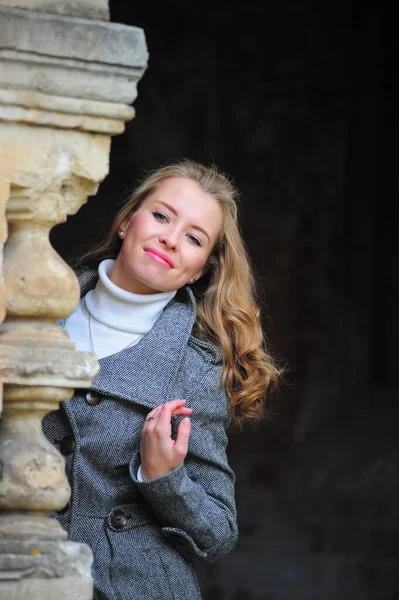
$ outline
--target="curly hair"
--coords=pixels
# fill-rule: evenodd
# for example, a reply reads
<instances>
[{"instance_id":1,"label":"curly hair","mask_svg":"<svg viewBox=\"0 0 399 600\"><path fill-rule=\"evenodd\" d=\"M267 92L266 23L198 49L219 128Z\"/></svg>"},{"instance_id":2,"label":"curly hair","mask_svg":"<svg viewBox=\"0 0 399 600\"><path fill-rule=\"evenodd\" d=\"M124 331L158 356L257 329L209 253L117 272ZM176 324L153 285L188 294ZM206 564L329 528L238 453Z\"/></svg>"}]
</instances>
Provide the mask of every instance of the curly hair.
<instances>
[{"instance_id":1,"label":"curly hair","mask_svg":"<svg viewBox=\"0 0 399 600\"><path fill-rule=\"evenodd\" d=\"M254 276L249 259L238 225L238 207L239 193L231 179L214 165L206 166L189 159L182 159L163 166L147 174L115 217L109 233L103 241L80 258L79 265L88 264L95 265L107 258L117 258L122 242L118 235L119 228L160 185L165 180L172 177L186 178L196 182L206 194L217 201L223 212L223 225L218 239L207 261L207 270L204 276L191 286L196 297L198 309L193 335L215 343L221 351L224 366L222 382L228 396L232 423L237 424L246 419L258 419L265 414L265 393L269 386L276 387L283 372L266 348L265 339L260 320L260 309L257 302Z\"/></svg>"}]
</instances>

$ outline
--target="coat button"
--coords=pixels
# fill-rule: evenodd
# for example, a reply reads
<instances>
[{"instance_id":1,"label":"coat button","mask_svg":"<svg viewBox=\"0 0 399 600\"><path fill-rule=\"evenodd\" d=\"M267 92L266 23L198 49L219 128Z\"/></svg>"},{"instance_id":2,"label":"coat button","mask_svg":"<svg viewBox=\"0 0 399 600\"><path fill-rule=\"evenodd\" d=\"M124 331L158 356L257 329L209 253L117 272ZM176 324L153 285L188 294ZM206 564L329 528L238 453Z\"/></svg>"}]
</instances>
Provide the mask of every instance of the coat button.
<instances>
[{"instance_id":1,"label":"coat button","mask_svg":"<svg viewBox=\"0 0 399 600\"><path fill-rule=\"evenodd\" d=\"M60 451L64 456L70 455L75 449L75 441L72 436L69 436L65 437L61 440L59 445Z\"/></svg>"},{"instance_id":2,"label":"coat button","mask_svg":"<svg viewBox=\"0 0 399 600\"><path fill-rule=\"evenodd\" d=\"M124 512L120 510L116 510L112 515L110 521L111 525L116 529L120 530L124 528L127 522L127 516Z\"/></svg>"},{"instance_id":3,"label":"coat button","mask_svg":"<svg viewBox=\"0 0 399 600\"><path fill-rule=\"evenodd\" d=\"M101 401L101 395L97 394L98 393L90 392L90 391L86 393L86 401L88 405L94 406L98 405Z\"/></svg>"}]
</instances>

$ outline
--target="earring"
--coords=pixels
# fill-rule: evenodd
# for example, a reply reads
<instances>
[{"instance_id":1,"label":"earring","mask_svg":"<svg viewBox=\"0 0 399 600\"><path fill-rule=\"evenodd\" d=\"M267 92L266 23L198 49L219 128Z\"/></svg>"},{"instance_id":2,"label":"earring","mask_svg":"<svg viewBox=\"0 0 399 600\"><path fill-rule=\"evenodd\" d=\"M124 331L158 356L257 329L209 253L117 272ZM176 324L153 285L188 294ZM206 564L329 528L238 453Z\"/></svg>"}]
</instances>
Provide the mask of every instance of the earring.
<instances>
[{"instance_id":1,"label":"earring","mask_svg":"<svg viewBox=\"0 0 399 600\"><path fill-rule=\"evenodd\" d=\"M125 236L125 231L122 229L121 228L118 232L119 237L122 238Z\"/></svg>"},{"instance_id":2,"label":"earring","mask_svg":"<svg viewBox=\"0 0 399 600\"><path fill-rule=\"evenodd\" d=\"M191 278L189 282L191 284L195 282L195 278Z\"/></svg>"}]
</instances>

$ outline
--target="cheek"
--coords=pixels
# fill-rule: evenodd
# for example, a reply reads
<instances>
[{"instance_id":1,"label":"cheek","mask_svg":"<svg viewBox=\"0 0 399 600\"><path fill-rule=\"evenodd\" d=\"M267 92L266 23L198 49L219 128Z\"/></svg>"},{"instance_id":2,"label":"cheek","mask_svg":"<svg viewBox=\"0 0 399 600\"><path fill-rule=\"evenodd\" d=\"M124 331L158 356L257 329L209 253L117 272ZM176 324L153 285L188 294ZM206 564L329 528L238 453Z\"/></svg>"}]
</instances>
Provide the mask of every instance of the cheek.
<instances>
[{"instance_id":1,"label":"cheek","mask_svg":"<svg viewBox=\"0 0 399 600\"><path fill-rule=\"evenodd\" d=\"M129 224L128 229L128 233L131 235L136 235L138 231L142 230L145 227L147 218L143 213L138 212L133 215Z\"/></svg>"},{"instance_id":2,"label":"cheek","mask_svg":"<svg viewBox=\"0 0 399 600\"><path fill-rule=\"evenodd\" d=\"M194 270L195 272L199 270L206 264L208 257L208 253L205 253L201 255L201 257L200 258L196 252L194 257L193 256L191 261L189 267L191 271Z\"/></svg>"}]
</instances>

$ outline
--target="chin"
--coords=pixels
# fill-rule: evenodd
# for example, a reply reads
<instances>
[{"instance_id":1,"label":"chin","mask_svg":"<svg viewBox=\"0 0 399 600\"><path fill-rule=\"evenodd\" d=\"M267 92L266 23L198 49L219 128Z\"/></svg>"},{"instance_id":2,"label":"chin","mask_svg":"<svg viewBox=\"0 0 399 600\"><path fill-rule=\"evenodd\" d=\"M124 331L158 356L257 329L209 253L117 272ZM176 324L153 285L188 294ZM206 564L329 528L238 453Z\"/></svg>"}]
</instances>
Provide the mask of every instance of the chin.
<instances>
[{"instance_id":1,"label":"chin","mask_svg":"<svg viewBox=\"0 0 399 600\"><path fill-rule=\"evenodd\" d=\"M136 288L141 288L142 291L138 293L148 294L172 291L175 288L152 281L141 281L138 287L136 284Z\"/></svg>"}]
</instances>

